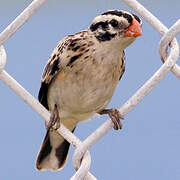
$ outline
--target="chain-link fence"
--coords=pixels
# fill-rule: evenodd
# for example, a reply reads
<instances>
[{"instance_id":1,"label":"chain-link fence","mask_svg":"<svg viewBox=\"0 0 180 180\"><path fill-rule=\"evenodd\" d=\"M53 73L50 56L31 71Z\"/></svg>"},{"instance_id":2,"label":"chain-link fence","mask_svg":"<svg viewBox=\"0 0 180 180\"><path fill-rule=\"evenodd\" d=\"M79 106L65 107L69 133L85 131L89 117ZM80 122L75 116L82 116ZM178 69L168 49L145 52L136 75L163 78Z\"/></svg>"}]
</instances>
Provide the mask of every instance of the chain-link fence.
<instances>
[{"instance_id":1,"label":"chain-link fence","mask_svg":"<svg viewBox=\"0 0 180 180\"><path fill-rule=\"evenodd\" d=\"M138 2L134 0L121 0L131 8L156 30L163 36L159 43L159 54L162 61L162 65L146 83L123 105L119 109L122 115L126 115L130 111L163 79L169 71L172 71L175 76L180 79L180 67L175 63L178 59L179 55L179 48L178 43L175 37L180 31L180 19L169 29L164 26L161 22ZM34 0L1 34L0 35L0 79L10 88L17 94L28 104L47 122L49 121L50 113L29 93L12 77L7 73L4 69L6 62L6 51L2 45L41 7L47 0ZM104 123L82 142L63 125L57 131L69 142L76 147L73 157L73 164L76 171L74 175L70 180L77 180L84 179L89 180L96 179L96 175L92 175L89 171L91 162L91 157L88 149L92 146L113 127L113 122L109 119Z\"/></svg>"}]
</instances>

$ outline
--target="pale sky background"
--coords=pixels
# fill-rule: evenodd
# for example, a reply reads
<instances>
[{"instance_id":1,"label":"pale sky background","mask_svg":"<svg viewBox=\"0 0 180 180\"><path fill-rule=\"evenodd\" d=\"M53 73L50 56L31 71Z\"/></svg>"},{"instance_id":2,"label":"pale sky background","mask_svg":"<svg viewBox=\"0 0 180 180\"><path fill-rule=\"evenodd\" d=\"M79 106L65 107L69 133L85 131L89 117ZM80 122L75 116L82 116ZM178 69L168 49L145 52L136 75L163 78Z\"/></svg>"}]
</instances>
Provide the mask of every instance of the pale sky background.
<instances>
[{"instance_id":1,"label":"pale sky background","mask_svg":"<svg viewBox=\"0 0 180 180\"><path fill-rule=\"evenodd\" d=\"M128 114L123 122L123 128L120 132L112 130L90 149L92 160L91 171L99 180L108 180L112 179L121 180L155 180L159 179L168 180L180 180L180 126L180 81L170 72L152 91L151 93ZM45 64L58 41L68 34L72 34L87 28L91 23L94 17L110 9L122 9L134 12L120 0L100 0L96 1L88 0L68 0L64 1L53 0L49 0L20 30L4 44L7 52L7 61L6 70L25 88L34 96L37 98L40 85L40 79ZM58 172L40 172L35 169L35 160L45 133L44 120L27 105L13 92L0 81L0 115L1 119L0 132L0 179L9 180L68 180L74 173L72 162L72 154L75 149L71 147L68 159L66 165L62 171ZM129 99L151 76L162 64L158 55L158 43L161 37L153 28L142 19L143 23L143 36L138 38L130 47L126 49L126 71L116 90L109 107L119 107ZM155 15L168 27L174 24L180 17L180 0L139 0L143 5ZM30 4L31 0L0 0L0 32L18 16L27 5ZM80 123L76 129L75 133L82 141L106 120L107 116L100 118L94 118L90 121L85 123ZM180 36L176 37L180 40Z\"/></svg>"}]
</instances>

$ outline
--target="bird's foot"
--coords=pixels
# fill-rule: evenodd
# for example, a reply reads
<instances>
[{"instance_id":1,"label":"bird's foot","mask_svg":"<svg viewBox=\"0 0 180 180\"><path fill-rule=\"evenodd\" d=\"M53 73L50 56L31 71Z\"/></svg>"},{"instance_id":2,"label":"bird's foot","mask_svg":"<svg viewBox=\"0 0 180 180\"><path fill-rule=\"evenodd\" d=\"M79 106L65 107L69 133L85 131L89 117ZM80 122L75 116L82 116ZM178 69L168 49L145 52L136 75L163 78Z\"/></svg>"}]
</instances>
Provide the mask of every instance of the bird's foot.
<instances>
[{"instance_id":1,"label":"bird's foot","mask_svg":"<svg viewBox=\"0 0 180 180\"><path fill-rule=\"evenodd\" d=\"M122 124L120 120L125 118L124 117L121 113L120 113L118 109L113 108L111 109L104 109L99 112L100 115L107 114L108 114L114 124L114 128L115 130L122 129Z\"/></svg>"},{"instance_id":2,"label":"bird's foot","mask_svg":"<svg viewBox=\"0 0 180 180\"><path fill-rule=\"evenodd\" d=\"M53 127L53 129L57 130L60 126L60 119L58 109L56 104L55 103L53 111L51 112L50 121L47 123L45 123L45 126L47 130L48 130Z\"/></svg>"}]
</instances>

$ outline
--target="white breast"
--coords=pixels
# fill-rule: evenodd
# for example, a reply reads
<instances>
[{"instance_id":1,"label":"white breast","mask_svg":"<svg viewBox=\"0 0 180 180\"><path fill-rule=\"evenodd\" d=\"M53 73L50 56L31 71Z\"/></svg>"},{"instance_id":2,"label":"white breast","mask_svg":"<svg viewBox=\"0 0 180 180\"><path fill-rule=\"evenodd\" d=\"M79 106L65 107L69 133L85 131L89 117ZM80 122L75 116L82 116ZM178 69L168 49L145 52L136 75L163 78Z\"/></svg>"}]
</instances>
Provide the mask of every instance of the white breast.
<instances>
[{"instance_id":1,"label":"white breast","mask_svg":"<svg viewBox=\"0 0 180 180\"><path fill-rule=\"evenodd\" d=\"M56 76L54 81L52 82L48 92L48 103L51 110L55 103L58 105L60 112L60 117L68 117L78 118L79 121L88 119L95 113L105 108L108 104L113 94L120 77L121 71L121 60L122 52L114 52L110 51L105 53L96 51L84 61L83 56L81 60L77 60L72 67L66 67Z\"/></svg>"}]
</instances>

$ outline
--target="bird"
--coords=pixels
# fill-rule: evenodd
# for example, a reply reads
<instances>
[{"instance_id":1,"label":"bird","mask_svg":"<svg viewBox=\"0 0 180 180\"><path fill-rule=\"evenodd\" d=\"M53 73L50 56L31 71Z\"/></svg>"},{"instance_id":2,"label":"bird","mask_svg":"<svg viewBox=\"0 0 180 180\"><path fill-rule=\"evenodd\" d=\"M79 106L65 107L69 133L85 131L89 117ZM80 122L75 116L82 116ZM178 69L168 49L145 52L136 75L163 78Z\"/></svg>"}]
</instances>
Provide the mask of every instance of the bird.
<instances>
[{"instance_id":1,"label":"bird","mask_svg":"<svg viewBox=\"0 0 180 180\"><path fill-rule=\"evenodd\" d=\"M60 40L51 55L44 69L41 80L41 86L39 91L38 100L51 114L49 123L45 124L47 130L46 135L40 149L36 162L36 168L39 170L49 170L53 171L60 170L64 167L70 145L68 141L63 138L56 130L60 127L60 123L64 124L73 133L78 122L90 119L94 114L108 114L114 124L114 129L117 130L122 128L122 124L120 120L124 118L117 108L106 109L112 97L116 87L125 70L125 56L124 49L130 45L137 37L142 35L142 22L138 16L123 10L109 10L94 18L89 28L72 35L69 35Z\"/></svg>"}]
</instances>

